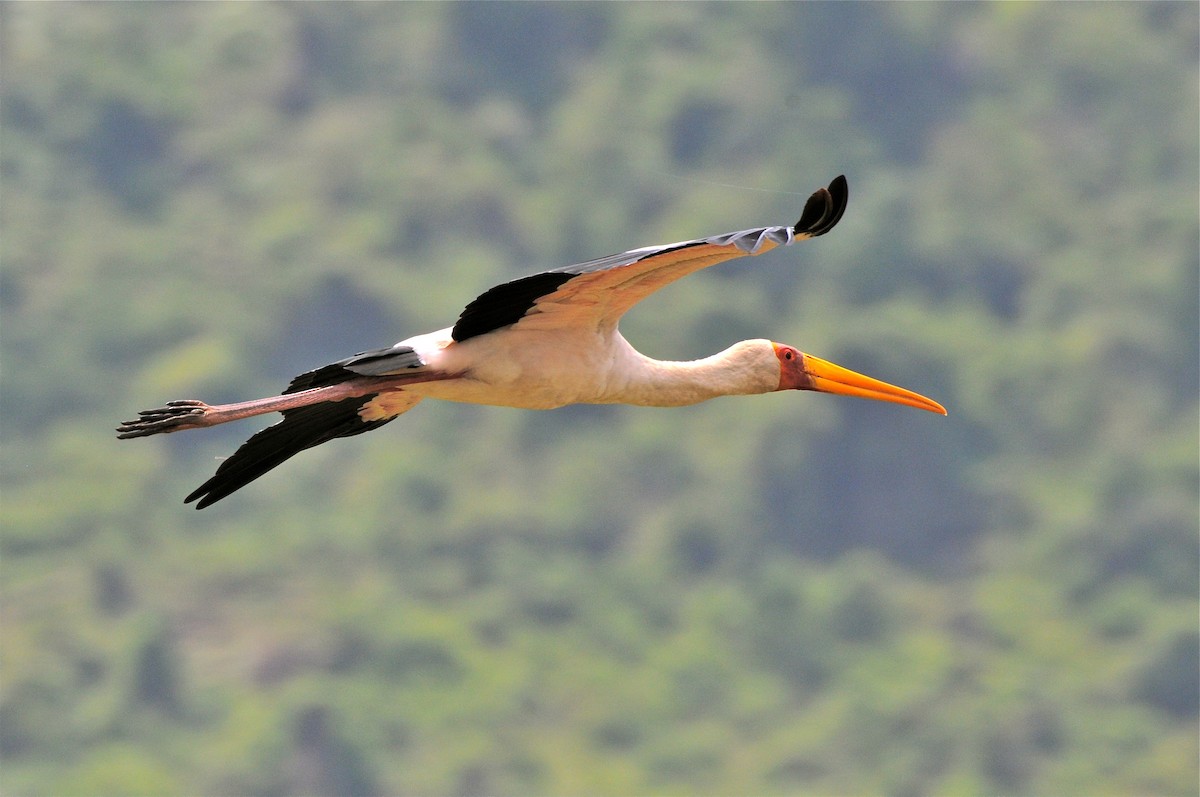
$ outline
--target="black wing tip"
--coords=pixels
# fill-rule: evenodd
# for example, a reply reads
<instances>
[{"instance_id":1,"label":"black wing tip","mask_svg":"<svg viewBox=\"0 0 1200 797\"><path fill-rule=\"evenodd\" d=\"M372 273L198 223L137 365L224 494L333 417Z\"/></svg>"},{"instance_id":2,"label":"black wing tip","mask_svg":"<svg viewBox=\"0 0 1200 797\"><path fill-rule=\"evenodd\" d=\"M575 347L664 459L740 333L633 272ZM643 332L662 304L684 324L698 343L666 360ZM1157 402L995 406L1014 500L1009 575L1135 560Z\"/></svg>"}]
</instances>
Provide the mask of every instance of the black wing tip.
<instances>
[{"instance_id":1,"label":"black wing tip","mask_svg":"<svg viewBox=\"0 0 1200 797\"><path fill-rule=\"evenodd\" d=\"M810 196L800 217L793 229L795 234L810 237L817 237L830 231L840 220L846 208L848 200L848 184L844 175L839 175L825 188L818 189Z\"/></svg>"},{"instance_id":2,"label":"black wing tip","mask_svg":"<svg viewBox=\"0 0 1200 797\"><path fill-rule=\"evenodd\" d=\"M206 508L246 486L300 452L340 437L350 437L375 429L393 420L395 416L374 420L363 420L359 415L360 408L375 398L376 393L363 396L316 404L285 411L283 420L256 433L246 441L228 458L223 461L212 476L184 499L185 505L195 502L197 510Z\"/></svg>"},{"instance_id":3,"label":"black wing tip","mask_svg":"<svg viewBox=\"0 0 1200 797\"><path fill-rule=\"evenodd\" d=\"M183 501L184 505L196 502L195 509L199 510L204 508L224 496L213 497L206 495L206 491L203 486L188 495Z\"/></svg>"},{"instance_id":4,"label":"black wing tip","mask_svg":"<svg viewBox=\"0 0 1200 797\"><path fill-rule=\"evenodd\" d=\"M254 479L257 475L244 481L227 479L221 479L219 472L185 497L183 504L196 503L194 508L198 510L203 509L230 495Z\"/></svg>"}]
</instances>

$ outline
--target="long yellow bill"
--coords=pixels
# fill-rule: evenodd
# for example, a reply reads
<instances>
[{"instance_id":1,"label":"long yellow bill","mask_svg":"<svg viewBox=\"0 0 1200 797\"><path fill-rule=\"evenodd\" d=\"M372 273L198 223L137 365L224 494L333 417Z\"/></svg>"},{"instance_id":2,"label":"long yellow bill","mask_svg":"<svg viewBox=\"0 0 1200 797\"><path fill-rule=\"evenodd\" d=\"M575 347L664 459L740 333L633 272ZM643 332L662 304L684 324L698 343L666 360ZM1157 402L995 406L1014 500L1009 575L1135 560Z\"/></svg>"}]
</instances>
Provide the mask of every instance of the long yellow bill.
<instances>
[{"instance_id":1,"label":"long yellow bill","mask_svg":"<svg viewBox=\"0 0 1200 797\"><path fill-rule=\"evenodd\" d=\"M948 414L944 407L935 401L914 392L866 376L808 354L804 354L802 368L811 383L806 389L835 394L859 397L901 404L944 415Z\"/></svg>"}]
</instances>

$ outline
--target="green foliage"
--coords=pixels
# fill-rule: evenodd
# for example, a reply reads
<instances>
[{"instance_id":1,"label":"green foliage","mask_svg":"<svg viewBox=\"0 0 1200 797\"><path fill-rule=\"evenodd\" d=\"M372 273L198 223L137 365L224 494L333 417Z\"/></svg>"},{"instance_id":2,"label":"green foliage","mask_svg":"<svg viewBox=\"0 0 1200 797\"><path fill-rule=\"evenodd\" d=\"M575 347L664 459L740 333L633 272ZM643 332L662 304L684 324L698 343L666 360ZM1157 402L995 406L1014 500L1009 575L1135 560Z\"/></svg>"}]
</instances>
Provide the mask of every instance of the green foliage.
<instances>
[{"instance_id":1,"label":"green foliage","mask_svg":"<svg viewBox=\"0 0 1200 797\"><path fill-rule=\"evenodd\" d=\"M1195 4L8 4L1 6L0 522L0 786L5 794L1197 794L1199 320L1196 10ZM254 427L118 443L108 429L139 408L177 397L229 401L277 392L296 372L450 322L468 299L498 280L626 248L795 218L808 191L843 171L851 178L851 209L831 237L691 278L646 301L622 327L651 356L698 358L744 337L770 336L940 399L950 418L805 394L728 399L676 411L585 406L544 413L426 403L383 431L312 450L203 514L179 503Z\"/></svg>"}]
</instances>

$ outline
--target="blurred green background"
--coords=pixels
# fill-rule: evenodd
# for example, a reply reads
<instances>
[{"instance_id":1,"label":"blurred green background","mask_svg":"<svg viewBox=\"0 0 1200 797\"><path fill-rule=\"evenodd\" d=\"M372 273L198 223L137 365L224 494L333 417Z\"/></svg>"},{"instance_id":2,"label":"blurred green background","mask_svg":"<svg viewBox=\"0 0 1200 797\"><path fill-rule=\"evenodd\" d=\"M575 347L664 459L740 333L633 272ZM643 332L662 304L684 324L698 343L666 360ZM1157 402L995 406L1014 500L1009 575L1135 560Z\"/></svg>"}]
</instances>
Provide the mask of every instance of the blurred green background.
<instances>
[{"instance_id":1,"label":"blurred green background","mask_svg":"<svg viewBox=\"0 0 1200 797\"><path fill-rule=\"evenodd\" d=\"M1198 770L1198 4L3 4L2 13L2 215L0 787L5 795L1197 794ZM622 325L633 344L657 358L703 357L743 337L770 337L940 399L950 417L810 393L727 399L681 410L578 407L543 413L427 402L384 430L310 451L201 514L180 503L261 422L123 443L110 430L137 410L179 397L222 402L277 393L296 372L451 323L468 300L498 281L628 248L795 220L808 194L843 171L850 178L850 209L831 236L693 276L645 302Z\"/></svg>"}]
</instances>

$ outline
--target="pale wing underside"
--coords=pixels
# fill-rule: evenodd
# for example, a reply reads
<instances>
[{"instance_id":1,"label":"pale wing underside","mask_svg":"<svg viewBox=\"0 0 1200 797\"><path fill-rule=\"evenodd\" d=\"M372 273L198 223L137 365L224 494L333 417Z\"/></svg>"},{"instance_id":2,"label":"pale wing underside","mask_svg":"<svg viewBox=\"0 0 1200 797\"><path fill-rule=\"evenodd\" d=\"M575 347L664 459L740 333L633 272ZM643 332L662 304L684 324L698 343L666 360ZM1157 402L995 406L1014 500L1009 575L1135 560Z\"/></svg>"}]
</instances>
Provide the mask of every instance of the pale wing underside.
<instances>
[{"instance_id":1,"label":"pale wing underside","mask_svg":"<svg viewBox=\"0 0 1200 797\"><path fill-rule=\"evenodd\" d=\"M790 228L775 227L743 232L753 244L744 250L736 244L690 243L671 248L663 248L624 265L578 274L552 293L540 297L517 323L515 328L544 330L568 327L611 327L633 306L657 290L691 273L727 260L749 255L756 255L796 240Z\"/></svg>"},{"instance_id":2,"label":"pale wing underside","mask_svg":"<svg viewBox=\"0 0 1200 797\"><path fill-rule=\"evenodd\" d=\"M514 324L517 329L611 328L628 309L660 288L691 273L730 259L763 253L779 246L822 235L837 224L845 208L848 194L845 177L837 177L828 188L819 189L808 199L801 218L794 227L776 226L739 231L702 239L641 248L578 264L558 268L499 285L481 295L465 308L452 333L456 342Z\"/></svg>"}]
</instances>

